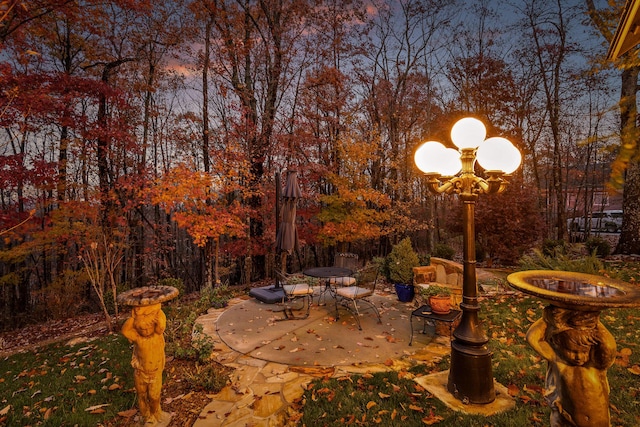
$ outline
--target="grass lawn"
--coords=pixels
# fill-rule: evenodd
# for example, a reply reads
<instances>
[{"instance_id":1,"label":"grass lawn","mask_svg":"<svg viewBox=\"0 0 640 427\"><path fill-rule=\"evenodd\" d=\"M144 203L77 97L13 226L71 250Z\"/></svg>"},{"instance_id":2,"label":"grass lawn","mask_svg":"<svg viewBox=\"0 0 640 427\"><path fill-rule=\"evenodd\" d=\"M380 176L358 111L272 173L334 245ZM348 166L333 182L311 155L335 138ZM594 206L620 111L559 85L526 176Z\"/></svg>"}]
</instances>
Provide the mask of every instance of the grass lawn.
<instances>
[{"instance_id":1,"label":"grass lawn","mask_svg":"<svg viewBox=\"0 0 640 427\"><path fill-rule=\"evenodd\" d=\"M354 375L348 377L318 379L310 384L304 395L289 413L289 424L312 427L341 425L380 426L536 426L549 426L549 410L542 396L547 363L529 347L524 338L529 326L542 315L543 304L535 298L516 293L482 299L480 316L485 331L490 338L489 345L493 352L493 373L497 381L506 386L516 402L515 410L489 417L471 416L450 410L414 381L415 377L449 369L448 357L429 364L417 364L410 369L398 372ZM28 353L18 354L0 360L0 426L30 426L41 425L64 426L130 426L137 408L131 364L131 346L120 334L110 334L73 346L54 344ZM168 410L179 413L172 425L190 425L208 399L206 391L201 391L205 382L220 388L227 373L222 366L198 365L201 354L194 354L189 340L194 320L199 312L219 301L220 295L203 301L166 308L167 317L175 322L168 326L166 334L168 355L175 356L175 361L166 366L163 399L170 397L173 402L166 405ZM611 418L613 426L640 426L640 348L640 311L633 309L612 309L602 312L601 320L617 340L618 352L616 362L608 371L611 393ZM183 360L189 361L181 370L176 368ZM189 397L190 405L170 406L186 402Z\"/></svg>"},{"instance_id":2,"label":"grass lawn","mask_svg":"<svg viewBox=\"0 0 640 427\"><path fill-rule=\"evenodd\" d=\"M548 426L550 411L542 395L547 363L531 349L524 339L530 325L541 316L543 305L538 299L519 294L486 299L482 301L481 321L490 339L489 345L493 352L493 374L497 381L508 388L509 393L516 401L515 409L490 417L467 415L448 409L445 405L414 381L415 377L448 369L449 365L448 357L435 364L417 365L406 371L360 375L337 379L322 379L311 383L292 418L307 426L363 425L372 426L416 426L431 425L460 427L465 426ZM611 426L640 426L639 384L640 376L640 312L629 309L615 309L602 312L601 320L615 337L618 345L618 356L614 365L607 371L611 389Z\"/></svg>"},{"instance_id":3,"label":"grass lawn","mask_svg":"<svg viewBox=\"0 0 640 427\"><path fill-rule=\"evenodd\" d=\"M15 355L0 361L0 411L5 412L0 418L0 425L16 426L39 425L37 424L78 426L96 425L108 419L116 417L118 412L123 412L135 408L136 393L133 387L133 378L130 365L131 351L128 343L124 337L113 334L89 342L70 347L63 344L54 344L32 352Z\"/></svg>"},{"instance_id":4,"label":"grass lawn","mask_svg":"<svg viewBox=\"0 0 640 427\"><path fill-rule=\"evenodd\" d=\"M131 366L132 346L120 333L92 337L86 342L70 346L62 342L0 359L0 426L31 426L40 425L63 426L99 426L112 427L133 425L137 412L137 397L133 382L133 370ZM225 286L197 296L187 296L163 305L168 322L165 333L167 364L164 371L162 402L163 410L174 413L172 425L191 425L209 400L207 394L219 391L225 384L232 369L204 359L210 354L211 346L206 339L198 339L199 350L194 349L192 334L195 318L209 308L223 304L233 295Z\"/></svg>"}]
</instances>

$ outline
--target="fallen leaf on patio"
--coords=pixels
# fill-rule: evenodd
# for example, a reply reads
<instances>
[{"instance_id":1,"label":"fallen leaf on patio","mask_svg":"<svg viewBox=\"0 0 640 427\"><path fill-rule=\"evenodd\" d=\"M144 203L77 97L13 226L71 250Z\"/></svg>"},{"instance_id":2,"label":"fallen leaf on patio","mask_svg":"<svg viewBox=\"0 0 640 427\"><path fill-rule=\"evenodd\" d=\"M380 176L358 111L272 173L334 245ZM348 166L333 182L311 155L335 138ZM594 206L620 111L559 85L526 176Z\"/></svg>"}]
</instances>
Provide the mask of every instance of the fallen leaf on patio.
<instances>
[{"instance_id":1,"label":"fallen leaf on patio","mask_svg":"<svg viewBox=\"0 0 640 427\"><path fill-rule=\"evenodd\" d=\"M526 384L523 389L524 391L536 393L540 393L540 395L543 391L543 389L541 386L535 385L528 385Z\"/></svg>"},{"instance_id":2,"label":"fallen leaf on patio","mask_svg":"<svg viewBox=\"0 0 640 427\"><path fill-rule=\"evenodd\" d=\"M53 413L54 408L46 408L43 416L44 420L48 420L50 418Z\"/></svg>"},{"instance_id":3,"label":"fallen leaf on patio","mask_svg":"<svg viewBox=\"0 0 640 427\"><path fill-rule=\"evenodd\" d=\"M296 348L295 348L289 351L291 353L297 352L299 351L303 351L304 349L305 348L298 347Z\"/></svg>"},{"instance_id":4,"label":"fallen leaf on patio","mask_svg":"<svg viewBox=\"0 0 640 427\"><path fill-rule=\"evenodd\" d=\"M629 368L628 367L628 371L636 375L640 375L640 367L639 365L635 365Z\"/></svg>"},{"instance_id":5,"label":"fallen leaf on patio","mask_svg":"<svg viewBox=\"0 0 640 427\"><path fill-rule=\"evenodd\" d=\"M389 358L390 359L386 359L384 363L385 366L392 366L394 364L393 360Z\"/></svg>"},{"instance_id":6,"label":"fallen leaf on patio","mask_svg":"<svg viewBox=\"0 0 640 427\"><path fill-rule=\"evenodd\" d=\"M538 414L533 414L533 417L532 415L531 420L537 423L543 423L543 419L537 415L540 415Z\"/></svg>"},{"instance_id":7,"label":"fallen leaf on patio","mask_svg":"<svg viewBox=\"0 0 640 427\"><path fill-rule=\"evenodd\" d=\"M315 334L315 330L313 329L308 329L306 332L309 334Z\"/></svg>"},{"instance_id":8,"label":"fallen leaf on patio","mask_svg":"<svg viewBox=\"0 0 640 427\"><path fill-rule=\"evenodd\" d=\"M271 340L264 340L266 341L262 341L261 344L263 345L267 345L271 343Z\"/></svg>"},{"instance_id":9,"label":"fallen leaf on patio","mask_svg":"<svg viewBox=\"0 0 640 427\"><path fill-rule=\"evenodd\" d=\"M332 347L335 349L344 349L344 347L340 345L337 345Z\"/></svg>"},{"instance_id":10,"label":"fallen leaf on patio","mask_svg":"<svg viewBox=\"0 0 640 427\"><path fill-rule=\"evenodd\" d=\"M632 350L628 348L622 348L617 354L615 363L620 366L625 367L629 366L629 360L632 353Z\"/></svg>"},{"instance_id":11,"label":"fallen leaf on patio","mask_svg":"<svg viewBox=\"0 0 640 427\"><path fill-rule=\"evenodd\" d=\"M405 370L402 370L398 372L398 378L401 379L411 379L415 378L415 375Z\"/></svg>"},{"instance_id":12,"label":"fallen leaf on patio","mask_svg":"<svg viewBox=\"0 0 640 427\"><path fill-rule=\"evenodd\" d=\"M532 401L537 402L537 401L526 395L523 395L518 398L524 403L527 404Z\"/></svg>"},{"instance_id":13,"label":"fallen leaf on patio","mask_svg":"<svg viewBox=\"0 0 640 427\"><path fill-rule=\"evenodd\" d=\"M110 404L98 404L100 405L96 405L86 408L84 411L94 413L92 412L101 409L105 407L110 406Z\"/></svg>"},{"instance_id":14,"label":"fallen leaf on patio","mask_svg":"<svg viewBox=\"0 0 640 427\"><path fill-rule=\"evenodd\" d=\"M371 409L372 407L377 405L377 403L373 401L369 401L366 406L367 409Z\"/></svg>"},{"instance_id":15,"label":"fallen leaf on patio","mask_svg":"<svg viewBox=\"0 0 640 427\"><path fill-rule=\"evenodd\" d=\"M295 342L299 341L298 340L297 336L293 336L290 340L290 341Z\"/></svg>"},{"instance_id":16,"label":"fallen leaf on patio","mask_svg":"<svg viewBox=\"0 0 640 427\"><path fill-rule=\"evenodd\" d=\"M520 390L518 386L513 384L510 384L508 387L508 392L510 396L518 396L520 392Z\"/></svg>"},{"instance_id":17,"label":"fallen leaf on patio","mask_svg":"<svg viewBox=\"0 0 640 427\"><path fill-rule=\"evenodd\" d=\"M386 338L387 342L391 343L395 343L396 341L396 340L393 336L387 335Z\"/></svg>"},{"instance_id":18,"label":"fallen leaf on patio","mask_svg":"<svg viewBox=\"0 0 640 427\"><path fill-rule=\"evenodd\" d=\"M273 348L276 350L281 350L285 348L285 346L284 345L280 345Z\"/></svg>"},{"instance_id":19,"label":"fallen leaf on patio","mask_svg":"<svg viewBox=\"0 0 640 427\"><path fill-rule=\"evenodd\" d=\"M443 420L444 418L431 412L431 414L427 417L422 418L422 422L427 425L432 425L437 423Z\"/></svg>"},{"instance_id":20,"label":"fallen leaf on patio","mask_svg":"<svg viewBox=\"0 0 640 427\"><path fill-rule=\"evenodd\" d=\"M136 409L132 409L130 410L118 412L118 415L125 418L129 418L135 415L136 415L137 411Z\"/></svg>"}]
</instances>

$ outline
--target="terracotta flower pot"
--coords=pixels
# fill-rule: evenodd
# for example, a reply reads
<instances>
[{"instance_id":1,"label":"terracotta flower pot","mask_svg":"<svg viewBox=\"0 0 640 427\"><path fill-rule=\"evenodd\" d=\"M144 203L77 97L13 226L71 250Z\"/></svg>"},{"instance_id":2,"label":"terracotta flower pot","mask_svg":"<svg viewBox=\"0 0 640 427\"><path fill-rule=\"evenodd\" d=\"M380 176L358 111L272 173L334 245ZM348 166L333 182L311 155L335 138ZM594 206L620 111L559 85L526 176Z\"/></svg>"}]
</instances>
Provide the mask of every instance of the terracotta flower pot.
<instances>
[{"instance_id":1,"label":"terracotta flower pot","mask_svg":"<svg viewBox=\"0 0 640 427\"><path fill-rule=\"evenodd\" d=\"M433 313L438 314L448 314L451 309L451 296L429 296L429 304Z\"/></svg>"}]
</instances>

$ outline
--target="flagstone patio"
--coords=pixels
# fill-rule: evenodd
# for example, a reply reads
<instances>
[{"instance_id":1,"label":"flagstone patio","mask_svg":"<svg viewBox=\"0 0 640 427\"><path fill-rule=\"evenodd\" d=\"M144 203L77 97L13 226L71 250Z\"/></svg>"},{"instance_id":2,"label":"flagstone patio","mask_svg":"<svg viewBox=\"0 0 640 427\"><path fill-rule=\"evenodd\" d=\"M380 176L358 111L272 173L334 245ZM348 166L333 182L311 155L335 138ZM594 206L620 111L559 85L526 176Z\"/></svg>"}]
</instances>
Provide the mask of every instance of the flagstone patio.
<instances>
[{"instance_id":1,"label":"flagstone patio","mask_svg":"<svg viewBox=\"0 0 640 427\"><path fill-rule=\"evenodd\" d=\"M414 307L413 303L402 303L389 288L377 292L372 299L380 311L383 323L379 324L372 313L367 312L361 317L362 331L358 329L352 314L341 306L339 320L335 315L335 305L332 299L324 306L312 305L309 319L279 321L283 316L280 305L262 303L248 296L232 300L225 309L212 309L196 321L203 326L203 332L213 339L215 360L235 369L229 385L212 397L211 403L204 408L194 427L237 426L285 426L287 409L294 401L302 396L307 386L314 378L330 376L337 377L360 373L370 373L406 369L417 363L436 362L450 352L450 337L436 335L434 325L428 325L422 335L422 322L414 320L414 345L408 346L411 334L409 316ZM514 404L505 393L498 391L500 399L493 405L482 405L484 413L499 412ZM439 377L425 385L435 394L447 394ZM460 410L474 411L471 404Z\"/></svg>"}]
</instances>

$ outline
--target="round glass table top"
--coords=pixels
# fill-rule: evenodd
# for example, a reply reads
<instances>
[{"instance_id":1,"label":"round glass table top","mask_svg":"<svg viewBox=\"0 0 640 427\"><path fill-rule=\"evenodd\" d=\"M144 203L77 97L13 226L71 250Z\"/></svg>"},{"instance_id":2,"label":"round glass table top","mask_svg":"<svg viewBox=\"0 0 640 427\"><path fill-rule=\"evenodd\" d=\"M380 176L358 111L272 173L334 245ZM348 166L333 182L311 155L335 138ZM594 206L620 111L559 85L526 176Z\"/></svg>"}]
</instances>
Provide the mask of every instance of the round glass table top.
<instances>
[{"instance_id":1,"label":"round glass table top","mask_svg":"<svg viewBox=\"0 0 640 427\"><path fill-rule=\"evenodd\" d=\"M352 276L353 272L351 269L340 267L330 266L332 267L317 267L306 269L303 272L304 275L312 277L325 278Z\"/></svg>"}]
</instances>

